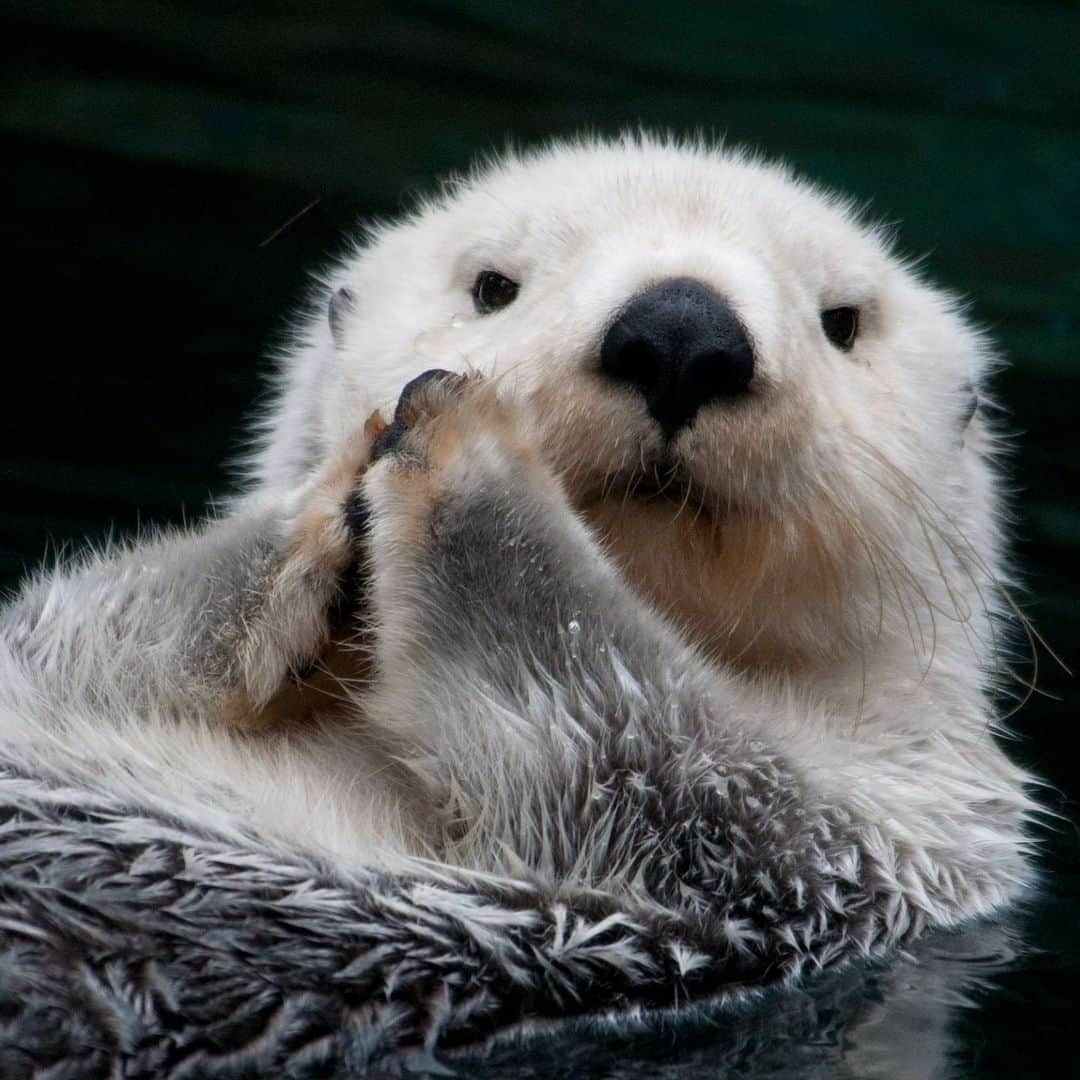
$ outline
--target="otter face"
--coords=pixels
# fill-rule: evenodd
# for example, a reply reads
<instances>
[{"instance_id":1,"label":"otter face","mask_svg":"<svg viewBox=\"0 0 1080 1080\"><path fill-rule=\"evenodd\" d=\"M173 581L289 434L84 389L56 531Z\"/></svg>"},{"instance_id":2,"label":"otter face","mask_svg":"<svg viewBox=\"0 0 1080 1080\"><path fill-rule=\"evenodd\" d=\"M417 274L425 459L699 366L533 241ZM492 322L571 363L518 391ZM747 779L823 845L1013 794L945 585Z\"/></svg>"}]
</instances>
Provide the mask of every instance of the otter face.
<instances>
[{"instance_id":1,"label":"otter face","mask_svg":"<svg viewBox=\"0 0 1080 1080\"><path fill-rule=\"evenodd\" d=\"M903 630L916 645L925 611L979 607L970 566L995 562L990 476L971 417L974 392L986 362L984 347L947 298L924 284L891 255L880 232L860 224L847 205L771 166L728 152L639 140L564 146L490 166L402 224L376 230L369 246L326 281L339 294L333 343L323 314L309 336L322 356L309 375L324 445L376 408L392 403L403 383L430 367L480 371L520 398L573 501L601 533L642 591L727 658L787 668L866 647L867 635Z\"/></svg>"}]
</instances>

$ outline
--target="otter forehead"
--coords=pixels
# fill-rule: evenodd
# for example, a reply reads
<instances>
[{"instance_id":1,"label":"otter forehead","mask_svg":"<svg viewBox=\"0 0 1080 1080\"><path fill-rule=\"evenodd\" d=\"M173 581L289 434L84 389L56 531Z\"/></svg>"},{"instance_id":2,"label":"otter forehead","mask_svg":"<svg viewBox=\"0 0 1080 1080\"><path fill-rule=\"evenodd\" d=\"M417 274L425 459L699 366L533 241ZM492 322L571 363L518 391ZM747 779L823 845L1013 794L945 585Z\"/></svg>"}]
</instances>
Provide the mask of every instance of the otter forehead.
<instances>
[{"instance_id":1,"label":"otter forehead","mask_svg":"<svg viewBox=\"0 0 1080 1080\"><path fill-rule=\"evenodd\" d=\"M451 186L449 192L403 226L418 246L438 241L455 254L464 273L483 260L502 259L514 273L551 272L594 250L613 257L632 247L662 252L696 240L713 247L722 244L753 253L773 269L798 269L801 282L810 288L867 292L891 265L879 232L861 226L848 203L793 178L788 170L735 153L711 152L650 143L600 147L570 146L503 161Z\"/></svg>"}]
</instances>

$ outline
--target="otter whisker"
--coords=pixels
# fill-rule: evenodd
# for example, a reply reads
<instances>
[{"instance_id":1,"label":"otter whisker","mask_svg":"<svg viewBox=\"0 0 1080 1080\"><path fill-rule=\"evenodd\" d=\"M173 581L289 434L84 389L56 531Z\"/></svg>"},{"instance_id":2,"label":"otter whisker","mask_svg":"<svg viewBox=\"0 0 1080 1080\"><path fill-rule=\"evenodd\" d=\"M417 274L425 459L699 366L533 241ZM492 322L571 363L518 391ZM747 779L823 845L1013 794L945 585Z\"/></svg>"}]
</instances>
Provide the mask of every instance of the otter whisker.
<instances>
[{"instance_id":1,"label":"otter whisker","mask_svg":"<svg viewBox=\"0 0 1080 1080\"><path fill-rule=\"evenodd\" d=\"M1011 591L992 570L958 523L917 482L874 447L863 440L859 440L863 447L893 475L907 493L912 503L917 498L921 506L932 508L933 514L921 513L920 517L949 549L981 600L992 640L992 656L1000 670L1025 687L1026 692L1015 707L998 719L1003 722L1013 715L1036 693L1040 693L1037 684L1040 668L1039 649L1040 645L1065 672L1068 668L1023 612ZM992 586L1026 637L1032 672L1030 679L1023 678L1008 662L997 642L995 612L986 599L972 567L978 570ZM881 483L871 469L867 475ZM994 684L995 693L1000 689Z\"/></svg>"}]
</instances>

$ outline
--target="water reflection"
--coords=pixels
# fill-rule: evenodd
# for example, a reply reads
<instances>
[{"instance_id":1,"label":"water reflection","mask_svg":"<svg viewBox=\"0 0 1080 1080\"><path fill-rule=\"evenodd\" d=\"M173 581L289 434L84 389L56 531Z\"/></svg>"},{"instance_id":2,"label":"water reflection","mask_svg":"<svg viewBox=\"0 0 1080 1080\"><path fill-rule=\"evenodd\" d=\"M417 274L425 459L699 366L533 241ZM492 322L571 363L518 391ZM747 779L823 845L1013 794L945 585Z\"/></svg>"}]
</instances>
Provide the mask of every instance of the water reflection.
<instances>
[{"instance_id":1,"label":"water reflection","mask_svg":"<svg viewBox=\"0 0 1080 1080\"><path fill-rule=\"evenodd\" d=\"M642 1027L630 1034L615 1035L592 1028L495 1047L484 1058L457 1059L451 1065L458 1075L481 1078L617 1077L658 1079L725 1076L784 1078L885 1078L899 1080L970 1076L955 1045L956 1012L971 1008L995 987L995 977L1017 965L1026 954L1019 914L1006 922L974 924L958 932L934 934L887 963L859 967L812 980L800 988L771 994L753 1003Z\"/></svg>"}]
</instances>

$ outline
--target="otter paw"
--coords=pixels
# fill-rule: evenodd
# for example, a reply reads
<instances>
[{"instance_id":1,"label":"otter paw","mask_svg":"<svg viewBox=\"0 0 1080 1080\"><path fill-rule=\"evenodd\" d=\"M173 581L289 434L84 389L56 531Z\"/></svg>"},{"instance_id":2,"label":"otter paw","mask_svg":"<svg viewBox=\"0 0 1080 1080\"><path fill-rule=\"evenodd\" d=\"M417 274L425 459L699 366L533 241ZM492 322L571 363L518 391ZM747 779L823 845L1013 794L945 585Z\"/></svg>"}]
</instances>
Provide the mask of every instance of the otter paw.
<instances>
[{"instance_id":1,"label":"otter paw","mask_svg":"<svg viewBox=\"0 0 1080 1080\"><path fill-rule=\"evenodd\" d=\"M456 374L440 369L432 369L421 374L406 384L399 397L392 422L384 425L372 440L369 462L373 464L391 454L417 465L422 465L424 456L422 442L419 431L428 421L442 414L448 405L460 397L467 384L477 381L472 377ZM378 422L375 417L369 423Z\"/></svg>"},{"instance_id":2,"label":"otter paw","mask_svg":"<svg viewBox=\"0 0 1080 1080\"><path fill-rule=\"evenodd\" d=\"M362 431L355 432L324 465L321 470L300 493L292 519L286 531L292 540L290 562L299 572L314 573L338 579L352 562L355 537L361 530L351 517L351 511L362 509L354 498L370 465L370 450L374 433L369 422Z\"/></svg>"},{"instance_id":3,"label":"otter paw","mask_svg":"<svg viewBox=\"0 0 1080 1080\"><path fill-rule=\"evenodd\" d=\"M355 504L356 519L366 523L370 552L389 542L399 554L414 540L419 551L446 524L448 507L472 506L480 516L490 513L494 493L523 492L533 483L549 490L554 482L533 439L528 417L511 395L503 394L498 380L475 375L466 376L432 370L411 381L402 392L391 423L373 417L378 428L373 437L370 467L358 489Z\"/></svg>"}]
</instances>

